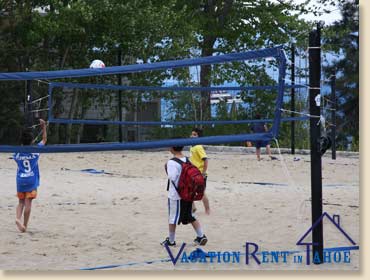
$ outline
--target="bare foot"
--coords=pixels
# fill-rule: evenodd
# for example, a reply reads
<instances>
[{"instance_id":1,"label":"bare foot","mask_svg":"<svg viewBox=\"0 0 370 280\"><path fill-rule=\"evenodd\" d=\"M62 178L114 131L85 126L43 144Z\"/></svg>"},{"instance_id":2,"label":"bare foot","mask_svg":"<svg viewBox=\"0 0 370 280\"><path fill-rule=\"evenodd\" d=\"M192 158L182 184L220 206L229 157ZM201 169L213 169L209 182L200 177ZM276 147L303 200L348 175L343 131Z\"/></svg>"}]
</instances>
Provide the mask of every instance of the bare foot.
<instances>
[{"instance_id":1,"label":"bare foot","mask_svg":"<svg viewBox=\"0 0 370 280\"><path fill-rule=\"evenodd\" d=\"M16 224L20 232L25 232L26 231L26 227L24 227L24 226L19 219L16 219Z\"/></svg>"}]
</instances>

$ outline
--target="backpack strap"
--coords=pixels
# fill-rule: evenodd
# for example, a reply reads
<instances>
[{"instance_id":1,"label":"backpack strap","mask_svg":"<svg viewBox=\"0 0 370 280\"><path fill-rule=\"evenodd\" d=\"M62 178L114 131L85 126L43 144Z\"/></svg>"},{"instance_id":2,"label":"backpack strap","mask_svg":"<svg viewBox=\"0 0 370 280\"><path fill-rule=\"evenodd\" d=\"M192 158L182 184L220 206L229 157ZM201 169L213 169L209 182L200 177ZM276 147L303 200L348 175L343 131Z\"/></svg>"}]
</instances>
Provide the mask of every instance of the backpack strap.
<instances>
[{"instance_id":1,"label":"backpack strap","mask_svg":"<svg viewBox=\"0 0 370 280\"><path fill-rule=\"evenodd\" d=\"M184 162L182 160L176 157L172 157L174 158L170 159L180 164L181 166ZM187 156L186 158L186 162L189 162L189 160Z\"/></svg>"},{"instance_id":2,"label":"backpack strap","mask_svg":"<svg viewBox=\"0 0 370 280\"><path fill-rule=\"evenodd\" d=\"M170 159L178 163L182 166L182 165L184 162L178 158L176 157L172 157L174 158ZM170 181L171 180L168 180L167 185L167 191L169 191ZM186 162L189 162L188 157L186 157ZM176 183L172 182L174 185L175 187L175 184ZM166 174L167 172L167 166L166 168ZM175 189L177 190L176 186Z\"/></svg>"}]
</instances>

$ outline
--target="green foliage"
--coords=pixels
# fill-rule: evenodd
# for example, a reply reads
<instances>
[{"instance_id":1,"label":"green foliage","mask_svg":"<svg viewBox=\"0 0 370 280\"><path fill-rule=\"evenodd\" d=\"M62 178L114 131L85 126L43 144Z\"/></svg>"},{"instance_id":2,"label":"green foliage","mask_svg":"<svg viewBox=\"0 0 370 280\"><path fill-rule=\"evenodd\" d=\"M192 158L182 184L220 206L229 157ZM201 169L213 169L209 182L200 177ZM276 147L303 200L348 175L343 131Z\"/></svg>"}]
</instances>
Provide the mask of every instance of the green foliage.
<instances>
[{"instance_id":1,"label":"green foliage","mask_svg":"<svg viewBox=\"0 0 370 280\"><path fill-rule=\"evenodd\" d=\"M346 136L354 136L354 143L359 143L359 32L359 4L358 0L352 0L350 1L339 1L339 6L342 16L341 20L336 22L331 26L327 27L324 31L324 42L325 50L336 56L335 59L327 63L324 72L326 77L336 76L336 91L338 103L337 124L338 141L340 146L345 147L346 143Z\"/></svg>"},{"instance_id":2,"label":"green foliage","mask_svg":"<svg viewBox=\"0 0 370 280\"><path fill-rule=\"evenodd\" d=\"M308 1L298 5L294 1L242 0L211 1L179 0L158 1L118 0L41 0L37 1L0 1L0 72L49 70L87 68L93 59L102 59L107 66L122 64L144 63L251 50L284 44L295 38L297 46L307 46L307 33L310 29L310 24L300 19L299 15L306 13L312 8L306 8ZM201 67L197 85L208 86L235 82L241 85L271 85L276 82L266 73L273 64L257 61L254 65L243 62ZM23 125L24 83L2 83L0 87L4 102L0 103L0 138L2 142L16 143L15 131ZM221 102L216 109L216 119L251 119L258 112L268 118L272 118L276 93L256 92L242 92L241 97L248 107L242 107L236 104L229 106ZM181 93L166 93L164 98L171 104L169 112L174 120L202 120L211 118L209 93ZM116 84L120 78L127 84L136 85L161 85L169 78L178 81L180 85L192 85L189 69L170 69L165 71L156 71L123 75L119 77L97 77L68 80L75 82L100 83L109 83ZM52 125L50 129L50 142L62 142L69 137L72 142L77 141L81 126ZM158 98L164 95L143 93L125 92L123 96L124 109L133 111L138 109L145 110L142 99ZM192 126L169 128L156 128L152 129L154 138L181 136L188 136ZM206 135L229 134L249 131L249 127L240 125L207 127ZM83 117L84 112L92 103L79 93L76 107L85 109L73 113L75 117ZM282 143L288 138L289 126L282 125ZM67 112L70 108L63 108L61 100L56 99L55 107L61 112ZM110 99L114 99L114 95L97 96L98 102L103 103ZM113 128L108 128L108 139L113 141L116 134ZM112 108L112 119L117 118L117 108ZM45 91L39 90L34 97L45 95ZM120 51L123 58L117 62Z\"/></svg>"}]
</instances>

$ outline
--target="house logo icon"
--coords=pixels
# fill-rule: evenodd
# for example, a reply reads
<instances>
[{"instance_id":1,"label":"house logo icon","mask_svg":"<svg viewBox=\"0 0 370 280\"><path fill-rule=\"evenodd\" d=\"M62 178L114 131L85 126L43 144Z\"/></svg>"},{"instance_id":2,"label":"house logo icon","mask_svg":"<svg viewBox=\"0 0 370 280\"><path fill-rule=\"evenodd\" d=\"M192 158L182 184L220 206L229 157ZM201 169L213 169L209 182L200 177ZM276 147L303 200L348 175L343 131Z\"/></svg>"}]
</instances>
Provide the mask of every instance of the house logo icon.
<instances>
[{"instance_id":1,"label":"house logo icon","mask_svg":"<svg viewBox=\"0 0 370 280\"><path fill-rule=\"evenodd\" d=\"M344 231L340 225L340 215L335 215L334 214L332 218L327 212L324 212L304 234L298 241L295 245L304 245L306 246L307 260L307 265L311 264L310 263L310 251L311 245L313 248L313 245L318 245L311 242L304 242L304 239L318 226L320 222L322 222L324 218L326 218L336 227L340 234L342 234L349 242L353 246L349 247L343 247L331 248L335 251L355 250L359 250L359 246L356 246L356 242ZM319 256L313 256L315 261L318 257ZM319 262L317 263L319 263L323 262L319 260Z\"/></svg>"}]
</instances>

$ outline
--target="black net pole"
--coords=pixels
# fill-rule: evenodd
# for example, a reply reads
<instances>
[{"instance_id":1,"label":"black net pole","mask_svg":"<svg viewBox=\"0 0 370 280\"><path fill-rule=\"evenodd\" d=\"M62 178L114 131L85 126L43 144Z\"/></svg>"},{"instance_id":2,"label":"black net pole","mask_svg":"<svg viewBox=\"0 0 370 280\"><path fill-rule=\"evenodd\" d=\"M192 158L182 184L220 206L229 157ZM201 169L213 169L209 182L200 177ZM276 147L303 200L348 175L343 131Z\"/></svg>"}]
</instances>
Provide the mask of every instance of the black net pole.
<instances>
[{"instance_id":1,"label":"black net pole","mask_svg":"<svg viewBox=\"0 0 370 280\"><path fill-rule=\"evenodd\" d=\"M322 215L322 166L320 148L321 126L319 119L315 117L310 117L310 127L311 171L311 181L312 225L320 219ZM310 32L309 37L309 82L310 116L320 116L320 104L321 100L320 91L321 67L321 59L320 26L318 25L316 30ZM313 252L313 262L319 264L323 262L323 225L321 220L312 230Z\"/></svg>"},{"instance_id":2,"label":"black net pole","mask_svg":"<svg viewBox=\"0 0 370 280\"><path fill-rule=\"evenodd\" d=\"M291 84L294 85L295 83L295 46L296 45L292 44L291 49ZM291 154L295 154L295 123L293 120L291 123ZM295 105L295 90L293 86L291 89L291 106L290 110L292 111L291 113L291 117L294 117Z\"/></svg>"},{"instance_id":3,"label":"black net pole","mask_svg":"<svg viewBox=\"0 0 370 280\"><path fill-rule=\"evenodd\" d=\"M26 104L25 119L25 123L27 127L31 127L33 124L33 114L32 109L33 111L32 100L32 87L31 80L27 80L26 83Z\"/></svg>"},{"instance_id":4,"label":"black net pole","mask_svg":"<svg viewBox=\"0 0 370 280\"><path fill-rule=\"evenodd\" d=\"M332 159L335 160L336 158L336 113L337 107L336 92L336 77L334 74L331 79L331 107L330 105L331 111L331 123L332 121L331 128L331 135L332 147L331 145L332 153Z\"/></svg>"}]
</instances>

